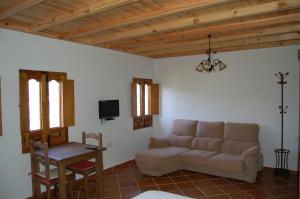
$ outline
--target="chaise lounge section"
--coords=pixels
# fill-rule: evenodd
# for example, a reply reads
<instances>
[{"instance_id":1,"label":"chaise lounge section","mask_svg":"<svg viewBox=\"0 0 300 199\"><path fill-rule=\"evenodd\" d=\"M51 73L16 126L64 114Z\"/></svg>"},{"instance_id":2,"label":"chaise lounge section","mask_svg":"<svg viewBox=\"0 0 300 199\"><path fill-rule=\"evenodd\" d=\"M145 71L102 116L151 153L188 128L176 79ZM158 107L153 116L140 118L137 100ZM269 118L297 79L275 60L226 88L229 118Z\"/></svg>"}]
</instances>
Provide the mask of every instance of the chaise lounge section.
<instances>
[{"instance_id":1,"label":"chaise lounge section","mask_svg":"<svg viewBox=\"0 0 300 199\"><path fill-rule=\"evenodd\" d=\"M136 154L135 158L137 165L141 172L149 175L156 176L160 176L177 170L182 169L181 156L185 153L191 151L190 147L195 135L197 127L197 121L189 120L177 120L173 124L172 130L172 134L165 137L151 137L149 147L150 149L140 152Z\"/></svg>"},{"instance_id":2,"label":"chaise lounge section","mask_svg":"<svg viewBox=\"0 0 300 199\"><path fill-rule=\"evenodd\" d=\"M220 176L235 179L244 180L251 183L255 182L256 178L257 172L262 169L262 157L258 140L259 128L257 124L239 123L207 122L192 120L180 120L176 119L173 123L170 135L159 137L151 137L148 150L138 152L135 157L137 165L141 172L153 176L159 176L182 169Z\"/></svg>"}]
</instances>

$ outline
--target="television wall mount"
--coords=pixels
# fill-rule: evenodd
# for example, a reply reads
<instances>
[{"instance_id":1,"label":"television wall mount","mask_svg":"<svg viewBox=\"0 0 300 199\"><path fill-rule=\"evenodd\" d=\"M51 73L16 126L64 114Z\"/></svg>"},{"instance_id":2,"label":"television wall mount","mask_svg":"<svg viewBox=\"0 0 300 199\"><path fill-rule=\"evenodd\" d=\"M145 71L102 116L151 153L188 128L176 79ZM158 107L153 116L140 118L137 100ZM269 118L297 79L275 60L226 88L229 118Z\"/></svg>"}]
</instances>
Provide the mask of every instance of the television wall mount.
<instances>
[{"instance_id":1,"label":"television wall mount","mask_svg":"<svg viewBox=\"0 0 300 199\"><path fill-rule=\"evenodd\" d=\"M116 117L112 117L114 116L110 117L106 117L100 118L101 124L101 125L107 122L107 121L114 120L115 120Z\"/></svg>"}]
</instances>

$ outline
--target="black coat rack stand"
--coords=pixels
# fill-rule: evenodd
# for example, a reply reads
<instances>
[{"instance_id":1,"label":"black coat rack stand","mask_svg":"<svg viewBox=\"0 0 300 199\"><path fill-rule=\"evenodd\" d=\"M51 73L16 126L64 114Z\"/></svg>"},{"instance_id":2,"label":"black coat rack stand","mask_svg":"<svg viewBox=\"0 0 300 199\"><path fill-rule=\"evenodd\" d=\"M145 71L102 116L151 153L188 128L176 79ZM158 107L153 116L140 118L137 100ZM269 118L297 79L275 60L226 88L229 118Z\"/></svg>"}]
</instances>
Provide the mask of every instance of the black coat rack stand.
<instances>
[{"instance_id":1,"label":"black coat rack stand","mask_svg":"<svg viewBox=\"0 0 300 199\"><path fill-rule=\"evenodd\" d=\"M281 177L288 178L289 174L288 163L288 155L290 151L288 149L284 149L283 146L283 130L284 130L283 126L283 122L284 114L288 113L286 111L288 107L289 106L284 106L283 97L283 86L288 82L284 80L289 73L288 72L286 73L279 72L275 74L275 76L279 78L279 80L277 83L281 85L281 105L279 106L281 117L281 147L274 150L276 158L276 166L274 172L274 177L279 176L277 177Z\"/></svg>"}]
</instances>

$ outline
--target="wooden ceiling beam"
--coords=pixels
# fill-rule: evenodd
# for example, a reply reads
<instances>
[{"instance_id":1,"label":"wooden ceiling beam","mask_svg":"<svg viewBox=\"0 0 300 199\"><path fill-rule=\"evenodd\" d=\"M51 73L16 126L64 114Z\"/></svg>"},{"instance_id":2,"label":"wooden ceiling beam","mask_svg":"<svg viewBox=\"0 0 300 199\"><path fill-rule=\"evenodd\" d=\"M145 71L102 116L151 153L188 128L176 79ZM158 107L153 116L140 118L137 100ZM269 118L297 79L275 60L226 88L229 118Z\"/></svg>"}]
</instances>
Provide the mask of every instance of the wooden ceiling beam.
<instances>
[{"instance_id":1,"label":"wooden ceiling beam","mask_svg":"<svg viewBox=\"0 0 300 199\"><path fill-rule=\"evenodd\" d=\"M278 46L295 45L300 44L300 39L293 39L289 40L285 40L275 41L263 43L256 43L245 45L237 46L233 46L221 48L217 49L217 52L221 52L236 51L251 49L264 48L276 47Z\"/></svg>"},{"instance_id":2,"label":"wooden ceiling beam","mask_svg":"<svg viewBox=\"0 0 300 199\"><path fill-rule=\"evenodd\" d=\"M162 22L155 25L149 26L145 26L131 29L127 31L123 31L119 33L112 33L100 36L96 36L90 39L83 39L82 41L88 44L98 44L106 42L114 41L126 38L138 37L147 35L155 33L159 33L176 29L196 26L223 21L236 19L244 17L248 17L258 15L286 10L300 7L300 0L279 0L265 3L254 4L256 5L245 6L235 9L230 9L217 13L201 14L197 16L182 18L183 19L174 20L171 22Z\"/></svg>"},{"instance_id":3,"label":"wooden ceiling beam","mask_svg":"<svg viewBox=\"0 0 300 199\"><path fill-rule=\"evenodd\" d=\"M252 29L253 28L236 31L218 32L212 35L212 43L229 40L241 39L253 37L258 37L270 35L274 35L288 33L295 33L300 32L300 23L296 24L292 23L294 24L279 25L281 26ZM207 46L208 44L208 40L206 36L204 39L196 40L197 39L192 40L175 42L168 43L164 43L152 45L133 48L128 50L124 49L128 52L137 53L137 54L142 53L149 53L153 51L161 50L165 49L169 49L186 46L195 45L202 45ZM213 44L212 47L214 47ZM299 20L300 22L300 17Z\"/></svg>"},{"instance_id":4,"label":"wooden ceiling beam","mask_svg":"<svg viewBox=\"0 0 300 199\"><path fill-rule=\"evenodd\" d=\"M2 20L10 17L20 12L36 5L46 0L11 0L7 5L3 6L0 10L0 20Z\"/></svg>"},{"instance_id":5,"label":"wooden ceiling beam","mask_svg":"<svg viewBox=\"0 0 300 199\"><path fill-rule=\"evenodd\" d=\"M67 11L66 5L71 5L78 8L78 2L57 3L40 3L45 0L12 0L0 7L0 27L36 34L53 38L64 39L68 36L75 42L110 48L149 57L165 57L206 53L208 46L207 34L212 33L212 49L220 52L286 45L300 44L300 0L249 0L245 1L229 0L190 0L184 1L154 0L137 2L141 0L103 0L88 1L90 6L80 7L72 12ZM90 26L83 26L81 18L90 16L94 14L93 19L101 21ZM48 12L43 12L44 8L62 14L49 18ZM67 22L74 22L65 27L50 28ZM110 10L118 12L118 18L111 12L104 12ZM38 19L44 19L33 24ZM39 3L43 5L34 6ZM134 9L139 9L135 13Z\"/></svg>"},{"instance_id":6,"label":"wooden ceiling beam","mask_svg":"<svg viewBox=\"0 0 300 199\"><path fill-rule=\"evenodd\" d=\"M8 19L0 21L0 27L2 28L6 28L18 31L29 33L31 33L29 28L29 24L27 23L22 22L10 19ZM55 32L51 31L43 31L36 33L39 35L48 37L53 38L60 39L60 37L61 35Z\"/></svg>"},{"instance_id":7,"label":"wooden ceiling beam","mask_svg":"<svg viewBox=\"0 0 300 199\"><path fill-rule=\"evenodd\" d=\"M234 46L221 48L217 49L217 53L218 52L239 51L244 50L256 49L267 48L283 46L295 45L299 45L300 43L300 39L296 39L296 40L277 41L265 43L257 43L246 45ZM182 56L195 55L204 54L207 52L204 50L200 50L196 51L187 51L179 53L162 54L150 57L153 58L160 58L173 57Z\"/></svg>"},{"instance_id":8,"label":"wooden ceiling beam","mask_svg":"<svg viewBox=\"0 0 300 199\"><path fill-rule=\"evenodd\" d=\"M134 48L137 46L142 47L152 45L156 43L168 43L181 41L185 41L191 39L195 39L204 35L213 34L223 32L239 30L254 28L263 28L292 23L296 23L300 22L300 10L294 10L297 12L287 13L282 14L284 15L269 16L265 16L258 18L251 19L245 18L241 21L222 23L224 24L216 24L203 27L199 27L191 30L187 30L178 32L168 33L163 33L159 35L151 35L144 37L136 39L126 40L109 43L102 44L102 47L111 48L127 49Z\"/></svg>"},{"instance_id":9,"label":"wooden ceiling beam","mask_svg":"<svg viewBox=\"0 0 300 199\"><path fill-rule=\"evenodd\" d=\"M7 19L5 20L0 21L0 27L2 28L6 28L10 29L24 32L29 32L30 34L29 24L21 22L14 20Z\"/></svg>"},{"instance_id":10,"label":"wooden ceiling beam","mask_svg":"<svg viewBox=\"0 0 300 199\"><path fill-rule=\"evenodd\" d=\"M235 1L233 0L195 0L193 1L183 1L179 4L171 4L166 7L159 8L153 11L143 12L142 13L133 15L129 17L123 18L121 17L119 21L117 21L110 23L95 25L83 28L79 28L64 34L62 37L65 39L70 39L91 34L95 33L99 33L108 30L134 24L141 23L148 20L164 17L184 12L192 10L210 7L228 3Z\"/></svg>"},{"instance_id":11,"label":"wooden ceiling beam","mask_svg":"<svg viewBox=\"0 0 300 199\"><path fill-rule=\"evenodd\" d=\"M106 1L100 1L91 5L87 7L83 7L73 11L74 12L59 15L52 17L47 18L31 26L31 30L32 32L36 32L47 29L51 27L70 22L81 18L86 17L113 9L119 7L134 3L135 2L140 1L138 0L117 0L113 1L109 0L104 0Z\"/></svg>"},{"instance_id":12,"label":"wooden ceiling beam","mask_svg":"<svg viewBox=\"0 0 300 199\"><path fill-rule=\"evenodd\" d=\"M158 41L171 42L176 42L179 40L187 40L191 38L195 38L195 35L199 36L204 35L213 34L227 31L240 30L254 28L262 28L292 23L296 23L300 22L300 10L295 10L296 12L282 14L273 16L265 15L253 19L249 18L244 18L240 21L233 21L235 22L230 21L220 24L216 24L203 27L199 27L191 30L187 30L178 32L169 33L165 33L158 35L151 35L134 40L136 44L132 45L139 45L155 43ZM118 47L123 44L118 40L117 45L110 45L110 43L105 44L106 47ZM125 42L125 47L131 47L131 43Z\"/></svg>"},{"instance_id":13,"label":"wooden ceiling beam","mask_svg":"<svg viewBox=\"0 0 300 199\"><path fill-rule=\"evenodd\" d=\"M300 32L295 32L297 33L290 33L275 35L262 36L254 37L239 39L235 39L217 42L212 41L212 50L216 50L219 48L224 48L232 46L239 46L253 44L265 43L279 41L291 40L300 39ZM159 50L150 52L151 53L138 53L145 56L150 56L150 57L161 54L176 53L178 53L188 51L207 50L207 45L204 45L200 46L197 44L195 45L186 46L180 47L175 47L177 48Z\"/></svg>"}]
</instances>

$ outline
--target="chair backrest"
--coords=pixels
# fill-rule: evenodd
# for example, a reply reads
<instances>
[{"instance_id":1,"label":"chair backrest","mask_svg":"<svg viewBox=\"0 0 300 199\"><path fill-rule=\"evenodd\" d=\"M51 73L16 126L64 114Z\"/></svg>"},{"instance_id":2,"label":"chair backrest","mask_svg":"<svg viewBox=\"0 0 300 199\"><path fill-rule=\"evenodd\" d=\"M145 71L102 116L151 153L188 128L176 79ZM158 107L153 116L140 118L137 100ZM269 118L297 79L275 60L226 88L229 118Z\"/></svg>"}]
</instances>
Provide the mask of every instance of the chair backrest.
<instances>
[{"instance_id":1,"label":"chair backrest","mask_svg":"<svg viewBox=\"0 0 300 199\"><path fill-rule=\"evenodd\" d=\"M43 164L45 168L45 177L48 181L50 178L50 173L49 175L50 166L48 154L48 144L46 143L37 142L31 141L31 157L32 161L34 161ZM43 155L37 155L36 153L37 151L41 151ZM34 173L33 175L35 175Z\"/></svg>"},{"instance_id":2,"label":"chair backrest","mask_svg":"<svg viewBox=\"0 0 300 199\"><path fill-rule=\"evenodd\" d=\"M101 132L97 133L86 133L84 130L82 133L82 143L85 144L87 143L87 139L93 139L98 141L98 148L101 149L102 147L102 134Z\"/></svg>"}]
</instances>

